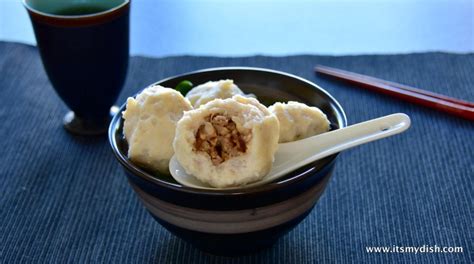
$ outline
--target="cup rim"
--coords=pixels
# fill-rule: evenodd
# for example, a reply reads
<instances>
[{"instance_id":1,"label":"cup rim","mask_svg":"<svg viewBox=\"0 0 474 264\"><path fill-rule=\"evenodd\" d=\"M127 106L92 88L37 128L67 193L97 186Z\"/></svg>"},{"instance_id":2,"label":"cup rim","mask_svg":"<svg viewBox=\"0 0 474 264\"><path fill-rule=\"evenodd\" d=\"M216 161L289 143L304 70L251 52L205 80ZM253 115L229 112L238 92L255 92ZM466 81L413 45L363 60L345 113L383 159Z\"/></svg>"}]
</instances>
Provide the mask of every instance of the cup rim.
<instances>
[{"instance_id":1,"label":"cup rim","mask_svg":"<svg viewBox=\"0 0 474 264\"><path fill-rule=\"evenodd\" d=\"M124 153L120 149L117 144L116 135L122 119L121 113L126 108L126 102L120 106L119 110L111 121L108 132L108 139L115 156L125 169L135 176L153 185L158 185L161 187L171 189L175 191L188 193L198 195L223 196L232 196L245 195L270 191L286 186L290 184L299 182L310 176L316 168L311 163L299 169L307 168L302 172L294 175L288 178L285 178L270 184L246 188L240 188L224 190L219 190L197 189L173 183L154 177L149 173L132 163ZM305 79L289 73L269 69L254 67L218 67L214 68L208 68L168 77L154 83L162 83L175 78L182 78L188 75L221 70L243 70L258 71L282 75L293 78L317 88L322 93L330 99L336 106L340 112L342 127L347 126L347 117L340 103L325 90L313 83ZM331 165L339 155L339 152L326 158L329 161L318 169L321 170ZM300 177L305 175L308 177Z\"/></svg>"},{"instance_id":2,"label":"cup rim","mask_svg":"<svg viewBox=\"0 0 474 264\"><path fill-rule=\"evenodd\" d=\"M124 0L124 2L114 7L101 12L94 13L90 14L78 15L59 15L43 12L36 9L32 7L26 2L28 0L22 0L22 3L25 8L30 12L34 13L34 14L46 17L53 19L76 20L81 19L86 19L95 17L109 14L114 12L129 4L131 0Z\"/></svg>"}]
</instances>

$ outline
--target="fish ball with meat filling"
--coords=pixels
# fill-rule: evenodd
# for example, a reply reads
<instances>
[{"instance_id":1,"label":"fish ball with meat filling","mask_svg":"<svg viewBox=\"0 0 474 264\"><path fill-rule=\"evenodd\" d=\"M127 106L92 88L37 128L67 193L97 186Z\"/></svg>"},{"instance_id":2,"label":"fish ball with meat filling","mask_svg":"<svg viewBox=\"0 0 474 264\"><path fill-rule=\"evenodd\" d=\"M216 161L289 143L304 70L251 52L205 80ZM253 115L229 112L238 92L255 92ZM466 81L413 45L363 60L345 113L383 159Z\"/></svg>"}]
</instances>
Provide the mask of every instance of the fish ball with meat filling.
<instances>
[{"instance_id":1,"label":"fish ball with meat filling","mask_svg":"<svg viewBox=\"0 0 474 264\"><path fill-rule=\"evenodd\" d=\"M174 153L172 144L175 134L176 124L183 114L183 112L192 109L191 103L178 92L172 89L159 86L153 86L147 88L134 98L130 97L127 101L126 111L123 112L124 124L124 134L129 146L128 157L134 162L150 169L158 171L165 174L169 174L168 164L170 159Z\"/></svg>"},{"instance_id":2,"label":"fish ball with meat filling","mask_svg":"<svg viewBox=\"0 0 474 264\"><path fill-rule=\"evenodd\" d=\"M307 104L291 101L287 103L280 103L278 102L269 107L269 111L273 113L278 118L280 125L280 130L279 143L291 142L326 132L330 129L330 123L326 116L319 108L306 105Z\"/></svg>"},{"instance_id":3,"label":"fish ball with meat filling","mask_svg":"<svg viewBox=\"0 0 474 264\"><path fill-rule=\"evenodd\" d=\"M267 108L259 103L256 99L243 97L237 95L232 98L224 99L215 99L197 109L187 111L177 125L174 147L176 157L178 161L188 174L192 175L201 181L215 187L227 187L240 186L260 180L270 171L276 151L278 147L279 125L277 118L269 112Z\"/></svg>"},{"instance_id":4,"label":"fish ball with meat filling","mask_svg":"<svg viewBox=\"0 0 474 264\"><path fill-rule=\"evenodd\" d=\"M235 95L244 95L240 88L231 80L221 80L219 81L210 81L195 87L186 94L186 98L190 101L194 108L197 108L202 105L206 103L215 99L225 99L233 97Z\"/></svg>"}]
</instances>

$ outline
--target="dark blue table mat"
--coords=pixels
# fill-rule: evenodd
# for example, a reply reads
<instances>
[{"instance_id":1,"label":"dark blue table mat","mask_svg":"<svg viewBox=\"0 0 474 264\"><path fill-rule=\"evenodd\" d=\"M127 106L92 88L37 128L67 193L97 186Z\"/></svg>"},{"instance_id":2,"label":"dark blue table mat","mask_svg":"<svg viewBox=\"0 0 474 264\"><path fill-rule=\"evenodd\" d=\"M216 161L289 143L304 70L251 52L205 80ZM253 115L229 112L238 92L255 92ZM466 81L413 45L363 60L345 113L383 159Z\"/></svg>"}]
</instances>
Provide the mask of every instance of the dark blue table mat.
<instances>
[{"instance_id":1,"label":"dark blue table mat","mask_svg":"<svg viewBox=\"0 0 474 264\"><path fill-rule=\"evenodd\" d=\"M474 54L459 55L442 53L332 57L328 56L250 57L228 58L183 56L153 59L140 57L131 58L128 79L118 102L122 103L130 95L149 84L169 76L203 68L222 66L257 66L289 72L316 82L336 97L345 109L350 124L396 112L405 112L412 117L412 127L404 134L356 148L342 154L331 182L312 213L296 228L271 248L256 254L236 258L218 257L202 253L168 232L150 217L128 185L120 165L116 162L105 138L84 138L71 136L62 128L61 121L66 108L54 92L45 74L36 48L19 44L0 42L0 263L34 262L39 263L130 263L203 263L339 263L344 262L367 263L372 262L473 263L473 233L474 123L354 87L315 76L312 70L316 64L323 64L414 86L467 100L474 101ZM463 253L366 253L366 246L425 246L463 246Z\"/></svg>"}]
</instances>

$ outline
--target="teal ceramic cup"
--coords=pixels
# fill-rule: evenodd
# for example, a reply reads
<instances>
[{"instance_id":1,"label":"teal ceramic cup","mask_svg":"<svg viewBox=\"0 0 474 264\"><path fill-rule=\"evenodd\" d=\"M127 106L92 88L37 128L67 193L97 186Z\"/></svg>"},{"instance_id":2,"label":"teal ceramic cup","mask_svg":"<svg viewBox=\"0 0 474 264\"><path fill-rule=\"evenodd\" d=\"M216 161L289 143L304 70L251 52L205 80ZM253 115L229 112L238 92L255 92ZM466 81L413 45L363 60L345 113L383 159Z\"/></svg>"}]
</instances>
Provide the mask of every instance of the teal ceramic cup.
<instances>
[{"instance_id":1,"label":"teal ceramic cup","mask_svg":"<svg viewBox=\"0 0 474 264\"><path fill-rule=\"evenodd\" d=\"M64 121L65 128L72 133L83 135L93 135L105 133L109 124L111 109L119 94L125 81L128 64L129 52L129 22L130 0L22 0L31 19L38 47L45 70L54 89L71 111L66 114Z\"/></svg>"}]
</instances>

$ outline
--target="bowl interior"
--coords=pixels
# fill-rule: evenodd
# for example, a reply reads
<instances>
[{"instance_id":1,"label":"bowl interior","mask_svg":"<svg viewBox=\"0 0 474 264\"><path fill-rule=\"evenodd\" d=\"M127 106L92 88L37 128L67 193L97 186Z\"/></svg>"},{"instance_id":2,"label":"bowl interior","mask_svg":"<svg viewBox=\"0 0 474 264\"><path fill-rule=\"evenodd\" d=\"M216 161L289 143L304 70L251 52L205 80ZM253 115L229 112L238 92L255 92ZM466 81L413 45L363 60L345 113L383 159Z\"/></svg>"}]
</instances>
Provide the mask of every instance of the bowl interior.
<instances>
[{"instance_id":1,"label":"bowl interior","mask_svg":"<svg viewBox=\"0 0 474 264\"><path fill-rule=\"evenodd\" d=\"M257 68L235 67L230 68L219 68L203 70L173 77L162 80L155 83L166 87L175 87L180 82L184 80L190 80L195 86L210 81L214 81L224 79L232 79L237 86L245 93L251 93L257 96L258 100L263 104L268 106L276 102L296 101L320 108L327 116L331 124L331 130L347 126L346 118L342 108L337 101L321 88L314 84L297 76L275 71ZM164 184L174 188L187 189L178 183L169 175L163 175L143 169L133 165L127 158L128 146L126 141L123 137L123 121L121 114L117 114L112 121L109 134L113 148L120 161L130 170L132 170L146 180L160 184ZM306 172L318 170L331 162L338 155L332 155L289 174L278 181L268 185L276 185L293 180L304 175L306 170ZM125 110L125 105L122 105L119 113Z\"/></svg>"}]
</instances>

